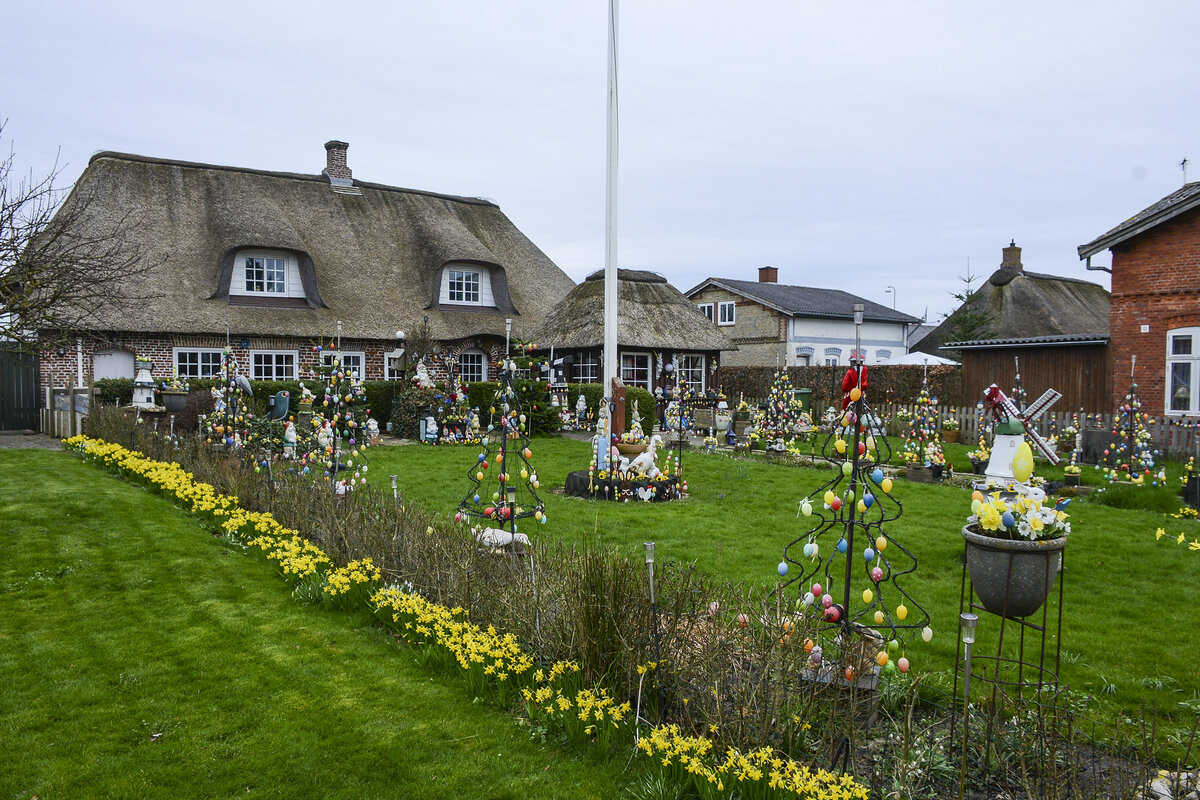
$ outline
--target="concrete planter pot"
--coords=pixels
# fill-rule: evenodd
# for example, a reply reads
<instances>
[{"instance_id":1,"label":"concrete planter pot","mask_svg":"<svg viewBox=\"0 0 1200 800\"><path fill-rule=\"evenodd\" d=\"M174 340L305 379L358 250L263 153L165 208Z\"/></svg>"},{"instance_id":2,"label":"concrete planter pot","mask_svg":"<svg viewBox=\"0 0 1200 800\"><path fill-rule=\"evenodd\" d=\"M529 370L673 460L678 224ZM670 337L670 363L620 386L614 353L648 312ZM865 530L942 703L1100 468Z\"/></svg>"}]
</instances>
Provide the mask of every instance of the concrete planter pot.
<instances>
[{"instance_id":1,"label":"concrete planter pot","mask_svg":"<svg viewBox=\"0 0 1200 800\"><path fill-rule=\"evenodd\" d=\"M173 413L180 413L184 411L188 395L188 392L163 390L160 393L162 404L167 411Z\"/></svg>"},{"instance_id":2,"label":"concrete planter pot","mask_svg":"<svg viewBox=\"0 0 1200 800\"><path fill-rule=\"evenodd\" d=\"M1062 555L1068 537L1037 541L999 539L977 533L964 527L961 532L966 542L966 560L973 588L983 606L991 613L1012 618L1022 618L1033 614L1041 608L1053 587L1062 563Z\"/></svg>"}]
</instances>

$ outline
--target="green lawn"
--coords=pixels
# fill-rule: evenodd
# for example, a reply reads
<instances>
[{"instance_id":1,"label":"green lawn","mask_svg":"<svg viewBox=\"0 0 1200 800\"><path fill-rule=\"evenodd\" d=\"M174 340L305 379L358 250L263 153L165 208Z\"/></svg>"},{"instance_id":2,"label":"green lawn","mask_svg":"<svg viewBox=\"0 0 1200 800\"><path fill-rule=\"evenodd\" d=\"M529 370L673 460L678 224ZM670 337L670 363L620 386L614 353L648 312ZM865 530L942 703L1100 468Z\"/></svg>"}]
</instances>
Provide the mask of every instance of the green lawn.
<instances>
[{"instance_id":1,"label":"green lawn","mask_svg":"<svg viewBox=\"0 0 1200 800\"><path fill-rule=\"evenodd\" d=\"M0 769L0 797L252 797L341 798L426 797L519 798L608 797L617 793L625 780L617 769L533 740L506 714L472 701L460 682L426 668L364 619L297 603L270 567L215 538L166 499L120 481L63 452L0 450L0 736L5 754Z\"/></svg>"},{"instance_id":2,"label":"green lawn","mask_svg":"<svg viewBox=\"0 0 1200 800\"><path fill-rule=\"evenodd\" d=\"M1119 712L1133 718L1156 704L1177 726L1189 725L1200 704L1200 675L1193 664L1200 636L1195 625L1196 586L1200 584L1200 553L1154 537L1156 527L1200 537L1199 523L1164 518L1161 513L1119 509L1076 500L1070 507L1073 530L1066 557L1062 679L1074 689L1093 695L1090 710L1106 719ZM831 473L692 451L685 452L683 465L691 493L684 502L612 504L565 497L561 492L566 472L587 467L589 445L565 438L537 438L531 444L549 520L546 525L527 527L532 535L613 546L634 554L646 540L656 540L659 559L690 562L726 580L768 585L773 583L785 544L807 529L797 517L798 502L828 479ZM960 531L969 512L970 494L958 487L897 481L893 494L903 504L903 514L888 530L920 560L917 574L905 587L930 612L936 637L929 646L917 641L907 652L915 671L933 674L929 682L950 689L959 603L963 544ZM479 450L476 446L416 446L380 447L371 452L370 481L381 487L389 486L388 476L395 472L406 500L422 502L448 516L471 487L465 475ZM997 626L998 618L987 616L981 622L976 654L985 653ZM966 464L967 445L950 445L950 458ZM1061 478L1061 469L1039 463L1037 474ZM1084 481L1099 481L1098 471L1085 467ZM1179 465L1173 465L1171 485L1178 487Z\"/></svg>"}]
</instances>

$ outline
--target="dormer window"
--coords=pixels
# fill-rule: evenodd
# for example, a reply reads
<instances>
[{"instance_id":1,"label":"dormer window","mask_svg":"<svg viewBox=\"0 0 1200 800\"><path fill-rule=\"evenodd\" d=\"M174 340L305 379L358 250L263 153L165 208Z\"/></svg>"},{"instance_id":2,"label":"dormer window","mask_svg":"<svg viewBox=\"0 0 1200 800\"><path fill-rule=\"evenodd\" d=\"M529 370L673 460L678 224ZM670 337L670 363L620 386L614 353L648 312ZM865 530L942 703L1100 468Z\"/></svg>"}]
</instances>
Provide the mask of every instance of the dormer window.
<instances>
[{"instance_id":1,"label":"dormer window","mask_svg":"<svg viewBox=\"0 0 1200 800\"><path fill-rule=\"evenodd\" d=\"M448 270L449 290L449 301L455 303L464 303L479 304L479 296L480 275L478 271Z\"/></svg>"},{"instance_id":2,"label":"dormer window","mask_svg":"<svg viewBox=\"0 0 1200 800\"><path fill-rule=\"evenodd\" d=\"M245 292L250 293L260 293L284 295L286 291L286 260L282 258L277 258L257 256L246 256L244 260L245 270Z\"/></svg>"},{"instance_id":3,"label":"dormer window","mask_svg":"<svg viewBox=\"0 0 1200 800\"><path fill-rule=\"evenodd\" d=\"M268 304L305 304L306 296L301 278L297 257L290 252L271 250L247 250L239 250L234 257L229 289L230 301L253 304L255 300L266 300Z\"/></svg>"},{"instance_id":4,"label":"dormer window","mask_svg":"<svg viewBox=\"0 0 1200 800\"><path fill-rule=\"evenodd\" d=\"M491 307L495 306L492 288L490 271L485 267L469 264L447 264L443 270L439 299L441 305L457 305Z\"/></svg>"}]
</instances>

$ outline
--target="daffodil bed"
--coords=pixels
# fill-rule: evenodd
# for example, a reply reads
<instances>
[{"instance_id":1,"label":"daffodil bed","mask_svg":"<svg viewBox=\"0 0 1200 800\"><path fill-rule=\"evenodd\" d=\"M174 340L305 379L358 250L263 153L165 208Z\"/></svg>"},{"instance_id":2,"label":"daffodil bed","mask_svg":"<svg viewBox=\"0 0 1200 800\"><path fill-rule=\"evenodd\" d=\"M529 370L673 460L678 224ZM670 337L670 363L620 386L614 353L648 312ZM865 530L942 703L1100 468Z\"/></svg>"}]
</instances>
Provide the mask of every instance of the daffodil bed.
<instances>
[{"instance_id":1,"label":"daffodil bed","mask_svg":"<svg viewBox=\"0 0 1200 800\"><path fill-rule=\"evenodd\" d=\"M563 735L576 746L589 746L605 758L621 752L637 739L637 752L646 757L648 765L706 798L735 785L742 797L793 797L833 800L868 797L867 789L853 777L807 767L765 748L743 754L733 747L718 756L711 738L686 736L676 726L639 727L629 701L621 702L602 687L584 687L578 664L564 660L538 669L534 655L525 652L513 636L470 623L466 610L442 606L398 587L382 587L380 570L366 558L335 568L327 554L295 530L285 528L268 512L253 512L240 507L237 497L221 494L209 484L198 482L178 464L157 461L122 446L77 435L63 444L84 459L172 496L191 512L276 563L283 578L295 587L320 588L322 598L341 609L366 606L397 636L427 652L431 659L456 666L475 696L492 695L503 707L520 697L529 719Z\"/></svg>"}]
</instances>

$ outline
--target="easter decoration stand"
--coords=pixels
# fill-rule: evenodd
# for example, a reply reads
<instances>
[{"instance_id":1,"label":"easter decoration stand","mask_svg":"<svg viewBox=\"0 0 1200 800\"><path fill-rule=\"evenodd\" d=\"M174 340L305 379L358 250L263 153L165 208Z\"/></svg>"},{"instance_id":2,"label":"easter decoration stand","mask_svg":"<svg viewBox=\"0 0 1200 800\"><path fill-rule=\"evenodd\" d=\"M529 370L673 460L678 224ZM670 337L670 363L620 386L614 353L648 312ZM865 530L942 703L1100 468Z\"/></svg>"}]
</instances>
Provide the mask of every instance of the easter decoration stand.
<instances>
[{"instance_id":1,"label":"easter decoration stand","mask_svg":"<svg viewBox=\"0 0 1200 800\"><path fill-rule=\"evenodd\" d=\"M200 429L209 444L232 450L240 447L246 434L245 425L247 412L242 396L250 397L253 393L249 381L239 373L239 365L231 347L227 345L223 351L220 389L213 388L214 410L202 419Z\"/></svg>"},{"instance_id":2,"label":"easter decoration stand","mask_svg":"<svg viewBox=\"0 0 1200 800\"><path fill-rule=\"evenodd\" d=\"M927 380L928 364L926 364L921 388L916 399L913 413L903 434L904 444L903 452L909 480L926 483L940 481L945 464L945 459L940 442L937 398L930 395Z\"/></svg>"},{"instance_id":3,"label":"easter decoration stand","mask_svg":"<svg viewBox=\"0 0 1200 800\"><path fill-rule=\"evenodd\" d=\"M343 497L357 485L366 485L367 458L365 453L368 446L366 422L371 410L366 408L365 388L360 377L345 368L338 347L324 348L319 346L314 349L320 354L328 354L328 363L321 366L317 370L324 380L324 396L312 418L312 431L306 432L308 451L302 459L302 472L307 475L312 468L321 469L324 479L329 480L334 497ZM338 477L349 472L350 477Z\"/></svg>"},{"instance_id":4,"label":"easter decoration stand","mask_svg":"<svg viewBox=\"0 0 1200 800\"><path fill-rule=\"evenodd\" d=\"M473 487L459 503L454 518L457 523L481 522L484 527L473 534L481 545L497 551L507 550L515 555L524 551L529 542L528 536L518 532L518 520L533 517L538 523L545 524L547 520L542 499L536 493L540 485L537 472L532 465L527 415L522 410L518 393L514 385L516 362L505 358L500 369L500 387L491 410L491 417L481 442L482 450L465 472Z\"/></svg>"},{"instance_id":5,"label":"easter decoration stand","mask_svg":"<svg viewBox=\"0 0 1200 800\"><path fill-rule=\"evenodd\" d=\"M986 729L985 760L990 762L993 735L1002 735L998 728L1000 709L1026 711L1040 728L1057 696L1061 657L1065 535L1040 536L1028 527L1033 516L1065 518L1066 499L1051 507L1043 491L1031 484L1034 459L1026 435L1053 464L1059 460L1051 447L1030 426L1060 395L1051 388L1027 409L1021 410L994 384L985 391L985 405L995 417L997 434L987 475L989 484L973 492L972 515L963 529L964 552L960 590L960 611L953 693L957 699L961 677L965 688L977 681L992 688ZM995 654L964 659L963 617L977 619L979 637L970 640L982 653L994 642ZM1054 611L1048 601L1056 582L1058 590ZM992 524L984 524L985 511L993 516ZM963 726L971 724L967 715Z\"/></svg>"},{"instance_id":6,"label":"easter decoration stand","mask_svg":"<svg viewBox=\"0 0 1200 800\"><path fill-rule=\"evenodd\" d=\"M868 377L858 347L843 381L842 411L821 447L822 454L836 467L834 476L801 501L798 513L810 528L787 545L777 571L786 580L778 589L781 597L794 590L799 613L817 615L817 640L804 643L810 654L806 679L853 690L874 690L881 670L908 672L907 642L915 631L927 642L932 638L928 613L906 590L901 581L917 570L917 558L888 533L888 524L902 516L901 504L893 495L893 483L881 468L892 455L886 437L874 437L867 422L873 415L866 396ZM856 339L859 337L863 306L855 304Z\"/></svg>"},{"instance_id":7,"label":"easter decoration stand","mask_svg":"<svg viewBox=\"0 0 1200 800\"><path fill-rule=\"evenodd\" d=\"M1134 380L1134 372L1136 365L1136 354L1131 359L1130 387L1114 416L1110 446L1104 451L1105 477L1111 482L1128 482L1138 486L1150 482L1153 486L1165 481L1165 473L1159 477L1152 473L1158 451L1151 449L1152 436L1146 425L1148 418L1141 410L1141 402L1137 392L1138 385Z\"/></svg>"},{"instance_id":8,"label":"easter decoration stand","mask_svg":"<svg viewBox=\"0 0 1200 800\"><path fill-rule=\"evenodd\" d=\"M593 442L593 457L588 469L568 473L565 483L565 493L570 496L626 502L634 501L657 502L679 499L687 488L680 471L680 459L670 457L670 444L657 434L646 437L635 409L631 431L624 432L625 386L620 379L614 377L611 396L610 415L601 415ZM680 430L687 430L686 411L677 411ZM664 468L658 465L659 447L667 453ZM676 408L684 409L680 403Z\"/></svg>"},{"instance_id":9,"label":"easter decoration stand","mask_svg":"<svg viewBox=\"0 0 1200 800\"><path fill-rule=\"evenodd\" d=\"M754 427L760 438L764 440L767 453L786 453L791 440L796 436L796 428L805 413L801 401L792 387L788 373L784 371L775 373L767 401L763 407L756 409L752 417Z\"/></svg>"}]
</instances>

